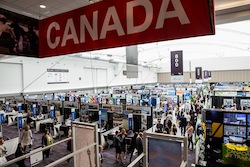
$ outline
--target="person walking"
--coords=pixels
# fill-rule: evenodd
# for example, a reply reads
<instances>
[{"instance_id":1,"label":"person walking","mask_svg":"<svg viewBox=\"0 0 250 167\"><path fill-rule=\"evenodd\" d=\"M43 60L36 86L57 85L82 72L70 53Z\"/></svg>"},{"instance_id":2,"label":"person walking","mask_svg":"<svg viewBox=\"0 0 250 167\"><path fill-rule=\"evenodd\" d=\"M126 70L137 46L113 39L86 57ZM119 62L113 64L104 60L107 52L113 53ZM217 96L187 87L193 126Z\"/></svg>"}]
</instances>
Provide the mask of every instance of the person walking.
<instances>
[{"instance_id":1,"label":"person walking","mask_svg":"<svg viewBox=\"0 0 250 167\"><path fill-rule=\"evenodd\" d=\"M30 150L31 148L31 146L33 143L32 131L30 130L30 126L28 125L26 125L23 132L22 137L21 143L24 145L23 151L25 152L27 146L29 146Z\"/></svg>"},{"instance_id":2,"label":"person walking","mask_svg":"<svg viewBox=\"0 0 250 167\"><path fill-rule=\"evenodd\" d=\"M194 129L192 124L189 120L187 127L186 128L188 136L188 147L190 150L193 150L194 147L193 142L193 133ZM191 149L190 148L190 142L192 146Z\"/></svg>"},{"instance_id":3,"label":"person walking","mask_svg":"<svg viewBox=\"0 0 250 167\"><path fill-rule=\"evenodd\" d=\"M182 112L180 123L181 133L184 137L186 132L186 127L187 123L186 118Z\"/></svg>"}]
</instances>

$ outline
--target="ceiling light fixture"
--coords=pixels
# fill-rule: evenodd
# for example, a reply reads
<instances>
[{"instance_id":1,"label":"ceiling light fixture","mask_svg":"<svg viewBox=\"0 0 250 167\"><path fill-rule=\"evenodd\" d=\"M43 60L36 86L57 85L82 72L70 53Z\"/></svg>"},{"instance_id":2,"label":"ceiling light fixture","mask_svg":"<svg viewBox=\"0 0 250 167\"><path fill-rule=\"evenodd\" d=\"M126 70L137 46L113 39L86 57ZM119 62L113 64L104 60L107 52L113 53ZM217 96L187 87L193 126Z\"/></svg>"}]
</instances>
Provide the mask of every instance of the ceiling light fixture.
<instances>
[{"instance_id":1,"label":"ceiling light fixture","mask_svg":"<svg viewBox=\"0 0 250 167\"><path fill-rule=\"evenodd\" d=\"M42 9L46 8L46 6L41 4L40 7L40 8L44 8Z\"/></svg>"}]
</instances>

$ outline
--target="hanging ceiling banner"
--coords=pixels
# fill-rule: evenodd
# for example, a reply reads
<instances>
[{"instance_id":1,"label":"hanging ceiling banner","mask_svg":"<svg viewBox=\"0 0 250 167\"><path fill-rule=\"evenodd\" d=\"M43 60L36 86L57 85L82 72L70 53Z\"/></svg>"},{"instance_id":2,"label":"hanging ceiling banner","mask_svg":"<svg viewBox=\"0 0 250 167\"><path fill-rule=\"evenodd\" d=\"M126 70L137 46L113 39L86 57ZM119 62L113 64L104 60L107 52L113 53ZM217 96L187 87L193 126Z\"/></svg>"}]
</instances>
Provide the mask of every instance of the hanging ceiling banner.
<instances>
[{"instance_id":1,"label":"hanging ceiling banner","mask_svg":"<svg viewBox=\"0 0 250 167\"><path fill-rule=\"evenodd\" d=\"M176 83L184 82L183 69L183 51L172 51L171 54L171 82L178 82Z\"/></svg>"},{"instance_id":2,"label":"hanging ceiling banner","mask_svg":"<svg viewBox=\"0 0 250 167\"><path fill-rule=\"evenodd\" d=\"M208 70L204 70L203 73L204 78L203 76L204 79L204 82L208 82L209 78L208 77Z\"/></svg>"},{"instance_id":3,"label":"hanging ceiling banner","mask_svg":"<svg viewBox=\"0 0 250 167\"><path fill-rule=\"evenodd\" d=\"M198 83L202 83L202 67L195 67L195 82Z\"/></svg>"},{"instance_id":4,"label":"hanging ceiling banner","mask_svg":"<svg viewBox=\"0 0 250 167\"><path fill-rule=\"evenodd\" d=\"M46 57L73 53L123 46L124 46L176 39L205 35L210 35L215 33L214 16L214 7L213 0L127 0L121 0L123 1L111 0L107 1L105 0L84 7L44 19L39 21L39 33L40 57Z\"/></svg>"}]
</instances>

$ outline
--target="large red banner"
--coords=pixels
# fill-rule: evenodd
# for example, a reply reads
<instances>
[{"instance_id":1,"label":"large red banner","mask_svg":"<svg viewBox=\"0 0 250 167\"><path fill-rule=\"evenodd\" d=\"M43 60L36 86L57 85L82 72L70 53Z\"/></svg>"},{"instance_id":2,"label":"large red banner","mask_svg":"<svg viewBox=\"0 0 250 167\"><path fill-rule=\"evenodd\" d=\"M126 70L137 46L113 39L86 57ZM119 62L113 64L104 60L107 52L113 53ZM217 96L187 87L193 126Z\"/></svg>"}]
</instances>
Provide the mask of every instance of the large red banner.
<instances>
[{"instance_id":1,"label":"large red banner","mask_svg":"<svg viewBox=\"0 0 250 167\"><path fill-rule=\"evenodd\" d=\"M138 44L175 39L190 37L213 34L215 33L214 20L214 9L213 0L104 0L97 3L74 10L39 21L39 33L40 57L46 57L87 51L108 48Z\"/></svg>"}]
</instances>

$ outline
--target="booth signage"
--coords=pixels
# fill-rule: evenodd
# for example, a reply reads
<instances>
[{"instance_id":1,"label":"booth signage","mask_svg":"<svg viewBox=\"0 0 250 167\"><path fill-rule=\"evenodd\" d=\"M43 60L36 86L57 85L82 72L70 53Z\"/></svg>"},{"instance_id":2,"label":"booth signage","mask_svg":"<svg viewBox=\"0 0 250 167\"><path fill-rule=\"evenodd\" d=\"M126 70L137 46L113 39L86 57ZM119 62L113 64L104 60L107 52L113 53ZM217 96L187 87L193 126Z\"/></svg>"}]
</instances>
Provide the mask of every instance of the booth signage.
<instances>
[{"instance_id":1,"label":"booth signage","mask_svg":"<svg viewBox=\"0 0 250 167\"><path fill-rule=\"evenodd\" d=\"M210 35L215 33L214 18L214 7L213 0L127 0L118 1L116 0L110 0L108 1L102 1L45 19L39 21L39 50L40 57L46 57L92 50L131 45L168 40L205 35Z\"/></svg>"}]
</instances>

